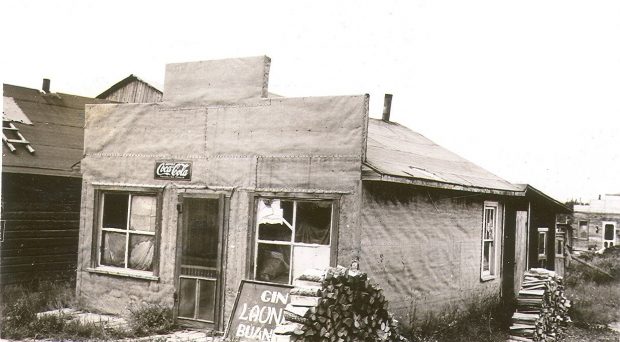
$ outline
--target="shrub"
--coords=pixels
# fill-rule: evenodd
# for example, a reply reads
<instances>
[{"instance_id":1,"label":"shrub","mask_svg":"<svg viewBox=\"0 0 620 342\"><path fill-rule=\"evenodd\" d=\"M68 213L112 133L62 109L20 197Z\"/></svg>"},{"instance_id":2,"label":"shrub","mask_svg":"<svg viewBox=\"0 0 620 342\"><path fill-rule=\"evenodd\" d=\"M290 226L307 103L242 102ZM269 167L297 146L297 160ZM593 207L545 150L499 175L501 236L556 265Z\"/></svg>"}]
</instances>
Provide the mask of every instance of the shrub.
<instances>
[{"instance_id":1,"label":"shrub","mask_svg":"<svg viewBox=\"0 0 620 342\"><path fill-rule=\"evenodd\" d=\"M130 329L138 336L142 336L165 333L171 331L174 327L173 313L171 308L162 305L152 304L141 304L129 309L130 313L128 319Z\"/></svg>"}]
</instances>

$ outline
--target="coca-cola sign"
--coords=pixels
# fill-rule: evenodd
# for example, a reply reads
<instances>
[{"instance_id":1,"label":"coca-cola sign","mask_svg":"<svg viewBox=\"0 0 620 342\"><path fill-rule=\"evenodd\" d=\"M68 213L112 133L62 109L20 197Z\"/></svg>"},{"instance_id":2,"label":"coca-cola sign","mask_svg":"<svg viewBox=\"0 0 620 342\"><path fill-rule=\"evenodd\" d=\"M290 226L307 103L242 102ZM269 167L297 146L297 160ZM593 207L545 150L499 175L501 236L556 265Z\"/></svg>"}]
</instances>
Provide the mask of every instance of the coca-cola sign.
<instances>
[{"instance_id":1,"label":"coca-cola sign","mask_svg":"<svg viewBox=\"0 0 620 342\"><path fill-rule=\"evenodd\" d=\"M185 180L191 180L191 162L162 162L156 162L154 174L156 179L162 179Z\"/></svg>"}]
</instances>

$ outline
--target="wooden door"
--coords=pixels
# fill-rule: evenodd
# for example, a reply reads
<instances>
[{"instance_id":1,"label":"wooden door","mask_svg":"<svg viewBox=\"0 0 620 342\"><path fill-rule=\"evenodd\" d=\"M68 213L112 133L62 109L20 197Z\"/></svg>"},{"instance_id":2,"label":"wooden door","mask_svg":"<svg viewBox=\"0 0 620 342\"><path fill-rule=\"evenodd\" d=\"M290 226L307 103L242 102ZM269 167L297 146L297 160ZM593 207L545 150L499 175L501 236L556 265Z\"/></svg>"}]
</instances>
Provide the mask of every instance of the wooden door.
<instances>
[{"instance_id":1,"label":"wooden door","mask_svg":"<svg viewBox=\"0 0 620 342\"><path fill-rule=\"evenodd\" d=\"M528 246L527 240L528 232L528 211L517 211L516 214L515 237L515 259L514 282L514 289L516 294L519 291L525 270L527 266Z\"/></svg>"}]
</instances>

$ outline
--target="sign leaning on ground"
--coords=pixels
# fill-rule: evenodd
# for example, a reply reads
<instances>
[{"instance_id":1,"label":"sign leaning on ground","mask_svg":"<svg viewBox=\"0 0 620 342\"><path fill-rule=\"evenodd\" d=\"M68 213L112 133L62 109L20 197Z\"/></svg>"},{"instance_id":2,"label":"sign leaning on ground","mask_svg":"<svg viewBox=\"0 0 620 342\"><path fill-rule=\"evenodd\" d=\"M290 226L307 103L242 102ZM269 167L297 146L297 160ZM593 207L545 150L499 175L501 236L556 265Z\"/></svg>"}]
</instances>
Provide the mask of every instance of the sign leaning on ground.
<instances>
[{"instance_id":1,"label":"sign leaning on ground","mask_svg":"<svg viewBox=\"0 0 620 342\"><path fill-rule=\"evenodd\" d=\"M278 323L282 323L284 319L284 309L289 302L289 293L293 286L280 284L267 283L258 281L242 280L239 289L233 310L226 330L225 337L227 340L238 341L271 341L274 329Z\"/></svg>"}]
</instances>

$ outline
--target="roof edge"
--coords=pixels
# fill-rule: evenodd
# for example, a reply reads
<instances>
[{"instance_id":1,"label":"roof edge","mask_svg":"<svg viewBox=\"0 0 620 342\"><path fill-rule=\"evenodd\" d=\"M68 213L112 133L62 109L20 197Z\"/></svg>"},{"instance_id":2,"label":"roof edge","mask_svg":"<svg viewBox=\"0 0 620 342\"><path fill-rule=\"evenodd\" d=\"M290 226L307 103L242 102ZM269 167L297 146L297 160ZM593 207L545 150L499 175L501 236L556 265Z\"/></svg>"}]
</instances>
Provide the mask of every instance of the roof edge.
<instances>
[{"instance_id":1,"label":"roof edge","mask_svg":"<svg viewBox=\"0 0 620 342\"><path fill-rule=\"evenodd\" d=\"M395 176L383 173L379 171L367 162L363 163L374 171L373 175L365 174L367 175L362 174L362 181L379 181L397 183L415 185L427 187L461 191L491 194L518 197L525 197L525 191L515 191L500 189L487 188L472 186L467 186L458 184L428 180L419 178Z\"/></svg>"}]
</instances>

